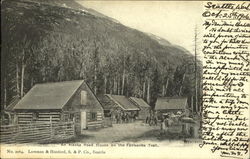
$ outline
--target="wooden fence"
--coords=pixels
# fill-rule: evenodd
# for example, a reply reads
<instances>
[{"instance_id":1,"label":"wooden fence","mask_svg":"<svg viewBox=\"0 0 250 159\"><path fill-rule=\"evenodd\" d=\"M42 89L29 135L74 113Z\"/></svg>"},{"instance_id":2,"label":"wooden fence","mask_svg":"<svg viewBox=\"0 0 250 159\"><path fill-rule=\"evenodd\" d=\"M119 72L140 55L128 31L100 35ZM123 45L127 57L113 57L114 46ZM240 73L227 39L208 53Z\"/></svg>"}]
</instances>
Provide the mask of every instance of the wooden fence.
<instances>
[{"instance_id":1,"label":"wooden fence","mask_svg":"<svg viewBox=\"0 0 250 159\"><path fill-rule=\"evenodd\" d=\"M44 142L57 140L63 140L68 139L75 136L75 129L74 122L59 122L55 123L49 122L36 122L28 124L7 125L2 125L1 128L0 132L1 136L1 142L4 143L20 143L37 142L35 143Z\"/></svg>"}]
</instances>

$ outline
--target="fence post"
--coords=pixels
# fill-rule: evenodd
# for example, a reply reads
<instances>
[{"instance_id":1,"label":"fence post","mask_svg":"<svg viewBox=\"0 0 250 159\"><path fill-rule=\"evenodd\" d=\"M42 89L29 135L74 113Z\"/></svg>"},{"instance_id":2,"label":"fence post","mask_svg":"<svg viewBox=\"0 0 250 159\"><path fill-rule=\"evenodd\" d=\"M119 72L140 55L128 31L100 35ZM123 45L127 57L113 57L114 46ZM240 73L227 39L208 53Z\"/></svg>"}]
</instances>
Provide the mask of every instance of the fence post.
<instances>
[{"instance_id":1,"label":"fence post","mask_svg":"<svg viewBox=\"0 0 250 159\"><path fill-rule=\"evenodd\" d=\"M30 122L29 128L31 131L32 137L34 134L34 129L33 125L36 125L34 123Z\"/></svg>"},{"instance_id":2,"label":"fence post","mask_svg":"<svg viewBox=\"0 0 250 159\"><path fill-rule=\"evenodd\" d=\"M75 128L76 130L75 125L75 117L73 117L73 123L72 127L73 131L73 136L75 136Z\"/></svg>"},{"instance_id":3,"label":"fence post","mask_svg":"<svg viewBox=\"0 0 250 159\"><path fill-rule=\"evenodd\" d=\"M16 135L13 135L14 138L14 142L17 143L17 139L19 134L19 126L20 125L16 124L15 123L14 128Z\"/></svg>"},{"instance_id":4,"label":"fence post","mask_svg":"<svg viewBox=\"0 0 250 159\"><path fill-rule=\"evenodd\" d=\"M63 135L65 135L62 137L66 137L67 135L66 136L67 132L66 134L68 127L68 122L62 122L62 125L60 129L64 130L63 131Z\"/></svg>"},{"instance_id":5,"label":"fence post","mask_svg":"<svg viewBox=\"0 0 250 159\"><path fill-rule=\"evenodd\" d=\"M50 116L50 129L51 133L50 131L50 137L52 141L53 138L53 129L52 116Z\"/></svg>"}]
</instances>

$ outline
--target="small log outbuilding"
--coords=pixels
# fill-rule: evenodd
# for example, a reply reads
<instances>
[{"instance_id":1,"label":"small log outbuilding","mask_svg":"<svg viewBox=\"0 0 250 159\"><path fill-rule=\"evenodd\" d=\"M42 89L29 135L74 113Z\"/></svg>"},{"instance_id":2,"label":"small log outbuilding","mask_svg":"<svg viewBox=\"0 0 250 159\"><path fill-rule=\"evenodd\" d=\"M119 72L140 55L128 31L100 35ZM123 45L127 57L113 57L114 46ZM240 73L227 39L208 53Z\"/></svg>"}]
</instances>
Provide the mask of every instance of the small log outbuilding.
<instances>
[{"instance_id":1,"label":"small log outbuilding","mask_svg":"<svg viewBox=\"0 0 250 159\"><path fill-rule=\"evenodd\" d=\"M99 95L98 97L102 104L103 105L104 111L106 117L113 117L118 114L123 113L127 113L132 116L134 115L138 116L139 110L140 110L129 98L125 96L117 95L106 94L104 95Z\"/></svg>"},{"instance_id":2,"label":"small log outbuilding","mask_svg":"<svg viewBox=\"0 0 250 159\"><path fill-rule=\"evenodd\" d=\"M58 122L75 121L76 134L82 133L82 130L87 129L99 128L103 127L103 120L104 116L103 109L100 103L94 94L86 83L82 80L78 80L76 81L68 81L51 83L37 84L15 105L14 110L16 119L19 124L34 122Z\"/></svg>"},{"instance_id":3,"label":"small log outbuilding","mask_svg":"<svg viewBox=\"0 0 250 159\"><path fill-rule=\"evenodd\" d=\"M144 120L148 117L150 116L150 109L151 109L150 105L149 105L141 98L133 97L128 98L140 109L138 116L138 119Z\"/></svg>"},{"instance_id":4,"label":"small log outbuilding","mask_svg":"<svg viewBox=\"0 0 250 159\"><path fill-rule=\"evenodd\" d=\"M188 112L188 107L187 98L185 97L158 97L157 101L156 102L155 109L158 115L161 114L169 113L173 113L176 114L177 112L181 112L187 115L188 115L189 111Z\"/></svg>"}]
</instances>

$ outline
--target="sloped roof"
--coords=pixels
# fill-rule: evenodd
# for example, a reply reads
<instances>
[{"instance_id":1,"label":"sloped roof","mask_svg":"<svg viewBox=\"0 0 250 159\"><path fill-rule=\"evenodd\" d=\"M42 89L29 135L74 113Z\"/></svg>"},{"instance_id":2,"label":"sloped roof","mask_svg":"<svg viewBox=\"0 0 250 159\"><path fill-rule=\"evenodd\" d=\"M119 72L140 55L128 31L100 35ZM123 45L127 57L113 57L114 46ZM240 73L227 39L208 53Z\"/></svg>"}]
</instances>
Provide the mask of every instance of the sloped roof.
<instances>
[{"instance_id":1,"label":"sloped roof","mask_svg":"<svg viewBox=\"0 0 250 159\"><path fill-rule=\"evenodd\" d=\"M119 95L113 95L107 94L108 97L116 103L124 110L140 110L135 104L130 101L127 97Z\"/></svg>"},{"instance_id":2,"label":"sloped roof","mask_svg":"<svg viewBox=\"0 0 250 159\"><path fill-rule=\"evenodd\" d=\"M138 106L141 107L150 108L150 106L141 98L133 97L128 98Z\"/></svg>"},{"instance_id":3,"label":"sloped roof","mask_svg":"<svg viewBox=\"0 0 250 159\"><path fill-rule=\"evenodd\" d=\"M98 95L97 96L97 97L101 103L103 107L104 110L109 110L113 108L115 107L113 106L118 106L117 102L116 104L112 99L109 98L111 97L107 97L109 96L104 94L100 94Z\"/></svg>"},{"instance_id":4,"label":"sloped roof","mask_svg":"<svg viewBox=\"0 0 250 159\"><path fill-rule=\"evenodd\" d=\"M179 109L185 109L187 104L187 98L185 97L172 97L174 98L166 97L158 97L155 107L155 110L162 110L166 109L164 110Z\"/></svg>"},{"instance_id":5,"label":"sloped roof","mask_svg":"<svg viewBox=\"0 0 250 159\"><path fill-rule=\"evenodd\" d=\"M14 108L15 109L27 109L31 110L36 109L62 109L63 107L69 100L84 81L82 80L77 80L75 81L68 81L51 83L37 84L18 102Z\"/></svg>"}]
</instances>

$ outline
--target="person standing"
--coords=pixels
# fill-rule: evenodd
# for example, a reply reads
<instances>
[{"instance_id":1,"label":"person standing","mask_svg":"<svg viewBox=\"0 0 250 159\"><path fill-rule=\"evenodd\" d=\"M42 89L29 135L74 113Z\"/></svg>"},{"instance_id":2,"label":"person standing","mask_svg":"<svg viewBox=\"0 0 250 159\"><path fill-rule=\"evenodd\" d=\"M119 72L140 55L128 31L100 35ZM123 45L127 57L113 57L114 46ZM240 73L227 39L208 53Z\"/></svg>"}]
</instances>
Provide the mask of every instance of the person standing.
<instances>
[{"instance_id":1,"label":"person standing","mask_svg":"<svg viewBox=\"0 0 250 159\"><path fill-rule=\"evenodd\" d=\"M154 120L154 125L157 126L157 117L155 115Z\"/></svg>"},{"instance_id":2,"label":"person standing","mask_svg":"<svg viewBox=\"0 0 250 159\"><path fill-rule=\"evenodd\" d=\"M146 124L150 123L148 122L149 120L149 116L147 116L146 118L146 122L145 120Z\"/></svg>"},{"instance_id":3,"label":"person standing","mask_svg":"<svg viewBox=\"0 0 250 159\"><path fill-rule=\"evenodd\" d=\"M161 122L161 130L165 130L165 119L162 119Z\"/></svg>"}]
</instances>

